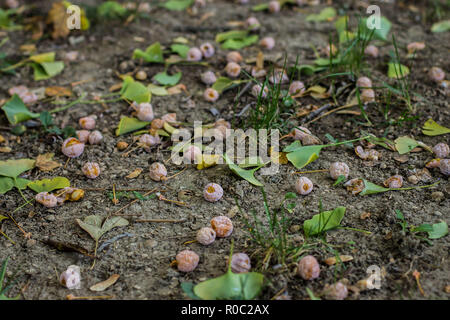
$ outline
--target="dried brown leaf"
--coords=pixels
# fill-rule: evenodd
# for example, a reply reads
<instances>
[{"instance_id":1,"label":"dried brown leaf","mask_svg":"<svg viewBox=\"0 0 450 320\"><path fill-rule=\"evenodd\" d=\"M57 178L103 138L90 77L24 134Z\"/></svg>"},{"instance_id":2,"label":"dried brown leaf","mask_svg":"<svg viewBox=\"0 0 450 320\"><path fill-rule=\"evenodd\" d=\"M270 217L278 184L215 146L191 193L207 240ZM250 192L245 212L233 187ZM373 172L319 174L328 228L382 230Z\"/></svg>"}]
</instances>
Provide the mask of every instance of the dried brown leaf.
<instances>
[{"instance_id":1,"label":"dried brown leaf","mask_svg":"<svg viewBox=\"0 0 450 320\"><path fill-rule=\"evenodd\" d=\"M57 162L52 160L54 153L45 153L47 154L39 155L36 159L36 167L37 167L42 171L51 171L55 169L56 168L61 166L61 164Z\"/></svg>"},{"instance_id":2,"label":"dried brown leaf","mask_svg":"<svg viewBox=\"0 0 450 320\"><path fill-rule=\"evenodd\" d=\"M341 262L347 262L353 260L353 257L349 255L340 255L339 257ZM324 260L324 262L328 265L332 265L336 264L337 261L336 257L331 257Z\"/></svg>"},{"instance_id":3,"label":"dried brown leaf","mask_svg":"<svg viewBox=\"0 0 450 320\"><path fill-rule=\"evenodd\" d=\"M48 96L52 97L54 96L59 97L66 96L70 97L72 94L71 90L67 88L58 86L54 86L50 87L47 87L45 90L45 94Z\"/></svg>"},{"instance_id":4,"label":"dried brown leaf","mask_svg":"<svg viewBox=\"0 0 450 320\"><path fill-rule=\"evenodd\" d=\"M90 290L93 291L100 292L98 291L103 291L110 287L111 286L119 279L120 275L118 274L113 274L106 280L98 283L90 287Z\"/></svg>"},{"instance_id":5,"label":"dried brown leaf","mask_svg":"<svg viewBox=\"0 0 450 320\"><path fill-rule=\"evenodd\" d=\"M140 168L138 168L136 169L128 175L127 174L126 178L131 179L138 177L142 172L144 170Z\"/></svg>"}]
</instances>

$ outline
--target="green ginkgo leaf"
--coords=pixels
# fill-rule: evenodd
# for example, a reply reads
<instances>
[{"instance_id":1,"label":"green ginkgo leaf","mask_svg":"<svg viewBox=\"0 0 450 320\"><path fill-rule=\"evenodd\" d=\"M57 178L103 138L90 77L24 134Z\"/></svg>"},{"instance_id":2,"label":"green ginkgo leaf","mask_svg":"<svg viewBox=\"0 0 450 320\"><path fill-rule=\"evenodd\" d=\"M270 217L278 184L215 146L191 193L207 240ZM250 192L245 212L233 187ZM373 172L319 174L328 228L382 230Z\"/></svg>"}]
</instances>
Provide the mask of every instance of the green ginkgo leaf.
<instances>
[{"instance_id":1,"label":"green ginkgo leaf","mask_svg":"<svg viewBox=\"0 0 450 320\"><path fill-rule=\"evenodd\" d=\"M345 207L340 206L330 211L325 211L315 215L310 219L304 221L303 229L307 237L314 236L333 229L339 227L344 216L346 211Z\"/></svg>"},{"instance_id":2,"label":"green ginkgo leaf","mask_svg":"<svg viewBox=\"0 0 450 320\"><path fill-rule=\"evenodd\" d=\"M304 167L310 163L318 159L320 154L321 149L325 146L322 145L314 145L310 146L303 146L296 149L290 152L285 150L293 150L288 148L287 148L282 151L290 153L287 154L287 158L298 170Z\"/></svg>"},{"instance_id":3,"label":"green ginkgo leaf","mask_svg":"<svg viewBox=\"0 0 450 320\"><path fill-rule=\"evenodd\" d=\"M140 83L141 82L134 81L134 79L129 76L124 78L122 87L120 93L122 98L139 103L147 103L151 101L151 94L147 87Z\"/></svg>"},{"instance_id":4,"label":"green ginkgo leaf","mask_svg":"<svg viewBox=\"0 0 450 320\"><path fill-rule=\"evenodd\" d=\"M321 22L330 20L334 18L337 14L336 10L332 7L326 7L328 8L324 8L319 14L312 14L307 16L306 21L310 21Z\"/></svg>"},{"instance_id":5,"label":"green ginkgo leaf","mask_svg":"<svg viewBox=\"0 0 450 320\"><path fill-rule=\"evenodd\" d=\"M435 33L444 32L449 31L450 29L450 20L447 20L443 21L437 22L432 25L431 31Z\"/></svg>"},{"instance_id":6,"label":"green ginkgo leaf","mask_svg":"<svg viewBox=\"0 0 450 320\"><path fill-rule=\"evenodd\" d=\"M237 85L248 81L246 80L233 80L226 77L219 77L216 81L211 87L219 93L221 93L224 91L228 89L234 85Z\"/></svg>"},{"instance_id":7,"label":"green ginkgo leaf","mask_svg":"<svg viewBox=\"0 0 450 320\"><path fill-rule=\"evenodd\" d=\"M359 194L362 195L368 195L373 194L390 191L390 189L375 184L371 182L364 179L363 178L364 188Z\"/></svg>"},{"instance_id":8,"label":"green ginkgo leaf","mask_svg":"<svg viewBox=\"0 0 450 320\"><path fill-rule=\"evenodd\" d=\"M219 277L202 282L197 285L192 289L195 295L204 300L230 300L234 299L249 300L254 299L259 293L262 287L264 278L262 274L256 272L242 273L233 273L230 268L225 274Z\"/></svg>"},{"instance_id":9,"label":"green ginkgo leaf","mask_svg":"<svg viewBox=\"0 0 450 320\"><path fill-rule=\"evenodd\" d=\"M263 186L263 184L254 177L254 174L257 170L261 168L261 166L259 166L251 170L247 170L240 167L232 162L232 161L228 156L227 154L224 154L223 157L225 160L230 169L236 174L250 183L257 186Z\"/></svg>"},{"instance_id":10,"label":"green ginkgo leaf","mask_svg":"<svg viewBox=\"0 0 450 320\"><path fill-rule=\"evenodd\" d=\"M431 118L427 120L422 128L422 132L424 135L433 136L441 135L445 134L450 133L450 128L445 127L440 125Z\"/></svg>"},{"instance_id":11,"label":"green ginkgo leaf","mask_svg":"<svg viewBox=\"0 0 450 320\"><path fill-rule=\"evenodd\" d=\"M248 31L246 30L231 30L233 31L229 31L217 34L215 38L215 41L220 43L230 39L243 39L247 37L248 33Z\"/></svg>"},{"instance_id":12,"label":"green ginkgo leaf","mask_svg":"<svg viewBox=\"0 0 450 320\"><path fill-rule=\"evenodd\" d=\"M29 159L19 159L15 160L12 159L4 161L0 161L0 176L4 176L13 178L17 178L18 176L24 172L32 169L35 165L35 160Z\"/></svg>"},{"instance_id":13,"label":"green ginkgo leaf","mask_svg":"<svg viewBox=\"0 0 450 320\"><path fill-rule=\"evenodd\" d=\"M187 54L190 48L189 46L182 44L172 44L170 48L171 48L171 51L177 53L180 57L185 58L187 57Z\"/></svg>"},{"instance_id":14,"label":"green ginkgo leaf","mask_svg":"<svg viewBox=\"0 0 450 320\"><path fill-rule=\"evenodd\" d=\"M240 39L229 39L224 42L221 47L224 49L233 50L239 50L243 48L247 47L257 42L259 39L258 35L253 35Z\"/></svg>"},{"instance_id":15,"label":"green ginkgo leaf","mask_svg":"<svg viewBox=\"0 0 450 320\"><path fill-rule=\"evenodd\" d=\"M227 272L223 275L216 278L205 281L198 284L194 287L188 285L183 286L186 292L195 298L199 298L205 300L230 300L232 299L247 300L255 299L262 289L264 278L262 274L255 272L237 273L233 273L231 269L231 259L233 251L233 243L232 241Z\"/></svg>"},{"instance_id":16,"label":"green ginkgo leaf","mask_svg":"<svg viewBox=\"0 0 450 320\"><path fill-rule=\"evenodd\" d=\"M443 222L437 223L432 225L432 230L430 231L428 231L428 238L431 239L438 239L443 237L447 235L448 233L448 226L446 222L445 221L441 221Z\"/></svg>"},{"instance_id":17,"label":"green ginkgo leaf","mask_svg":"<svg viewBox=\"0 0 450 320\"><path fill-rule=\"evenodd\" d=\"M388 77L391 78L399 79L403 78L409 74L410 72L409 68L406 66L398 63L392 62L391 61L388 65Z\"/></svg>"},{"instance_id":18,"label":"green ginkgo leaf","mask_svg":"<svg viewBox=\"0 0 450 320\"><path fill-rule=\"evenodd\" d=\"M395 147L399 154L404 154L409 152L415 148L417 147L421 147L431 152L432 152L432 148L420 141L417 141L411 138L406 136L403 136L398 138L394 141L395 143Z\"/></svg>"},{"instance_id":19,"label":"green ginkgo leaf","mask_svg":"<svg viewBox=\"0 0 450 320\"><path fill-rule=\"evenodd\" d=\"M15 187L20 190L23 190L27 188L27 186L31 181L27 179L21 178L17 178L5 177L1 176L0 179L0 194L3 194L11 190L11 189Z\"/></svg>"},{"instance_id":20,"label":"green ginkgo leaf","mask_svg":"<svg viewBox=\"0 0 450 320\"><path fill-rule=\"evenodd\" d=\"M34 113L29 110L23 102L21 98L16 94L14 94L11 99L6 102L2 107L2 109L5 113L8 120L11 124L16 124L30 119L39 117L39 113Z\"/></svg>"},{"instance_id":21,"label":"green ginkgo leaf","mask_svg":"<svg viewBox=\"0 0 450 320\"><path fill-rule=\"evenodd\" d=\"M62 189L66 187L70 187L70 182L67 178L63 177L54 177L56 178L38 180L31 182L28 185L29 188L38 193L43 192L50 192L57 189Z\"/></svg>"},{"instance_id":22,"label":"green ginkgo leaf","mask_svg":"<svg viewBox=\"0 0 450 320\"><path fill-rule=\"evenodd\" d=\"M148 125L150 122L141 121L135 118L126 117L122 117L117 128L115 132L116 136L122 135L131 132L138 130Z\"/></svg>"},{"instance_id":23,"label":"green ginkgo leaf","mask_svg":"<svg viewBox=\"0 0 450 320\"><path fill-rule=\"evenodd\" d=\"M169 0L161 4L161 6L169 10L176 11L181 11L186 9L192 5L194 1L195 0Z\"/></svg>"},{"instance_id":24,"label":"green ginkgo leaf","mask_svg":"<svg viewBox=\"0 0 450 320\"><path fill-rule=\"evenodd\" d=\"M133 54L133 59L138 59L142 58L145 61L151 63L164 63L163 53L162 50L161 46L159 42L155 42L155 43L151 45L144 51L140 50L141 49L136 49Z\"/></svg>"},{"instance_id":25,"label":"green ginkgo leaf","mask_svg":"<svg viewBox=\"0 0 450 320\"><path fill-rule=\"evenodd\" d=\"M182 76L182 72L179 72L173 75L168 75L167 72L160 72L154 76L154 80L158 82L159 84L164 85L168 85L172 86L177 84L180 80Z\"/></svg>"}]
</instances>

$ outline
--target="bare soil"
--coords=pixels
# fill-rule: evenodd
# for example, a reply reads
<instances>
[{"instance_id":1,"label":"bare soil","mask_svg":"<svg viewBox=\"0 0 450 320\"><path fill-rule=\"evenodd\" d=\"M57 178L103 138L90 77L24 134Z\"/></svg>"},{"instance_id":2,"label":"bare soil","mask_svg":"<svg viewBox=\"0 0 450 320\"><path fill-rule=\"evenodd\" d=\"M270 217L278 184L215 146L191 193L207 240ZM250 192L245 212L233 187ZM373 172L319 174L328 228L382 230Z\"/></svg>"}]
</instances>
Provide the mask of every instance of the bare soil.
<instances>
[{"instance_id":1,"label":"bare soil","mask_svg":"<svg viewBox=\"0 0 450 320\"><path fill-rule=\"evenodd\" d=\"M82 269L82 288L72 293L81 296L93 295L89 287L115 273L121 274L119 281L104 293L119 299L187 299L179 284L186 281L197 283L225 272L232 238L235 243L235 252L246 252L251 256L253 265L260 265L262 257L252 244L241 213L235 211L236 199L245 214L254 209L260 218L264 218L262 195L258 188L232 174L225 165L198 171L194 166L164 183L153 182L147 175L148 165L157 160L163 161L170 156L170 151L159 149L134 151L126 158L114 147L119 139L132 143L133 136L116 137L114 131L121 115L131 113L124 101L103 106L99 104L79 104L55 116L55 124L76 126L81 116L97 115L97 127L105 136L100 146L87 146L82 156L47 174L34 169L27 178L32 180L58 176L67 177L75 187L87 189L84 200L49 209L34 203L14 213L14 218L32 237L27 240L11 221L3 222L2 229L16 244L0 237L0 260L10 256L9 270L22 269L19 282L9 295L14 295L23 287L23 299L63 299L71 292L59 284L57 275L74 263ZM394 209L401 210L410 224L450 222L450 185L447 178L437 171L432 171L432 182L441 179L435 188L386 193L368 196L353 196L341 187L335 187L327 173L308 174L315 186L312 194L296 199L297 205L292 214L294 227L317 214L320 198L326 210L345 205L347 211L343 220L343 226L370 231L371 235L343 229L327 233L326 240L341 253L353 256L353 260L338 268L323 263L332 253L321 250L311 252L322 262L320 279L307 282L296 276L295 262L278 269L271 266L264 272L268 282L259 298L270 299L285 286L292 299L307 299L306 286L318 294L326 284L345 278L352 284L366 277L366 269L374 264L384 271L381 289L361 291L359 295L351 293L348 299L449 299L444 287L450 285L449 236L433 241L432 246L410 235L403 235L396 219ZM74 88L75 94L88 93L88 98L108 93L108 88L120 81L114 73L138 70L145 70L150 78L165 67L131 61L132 51L158 41L167 46L173 38L184 36L197 45L207 41L214 43L215 34L227 30L227 21L244 20L252 14L263 23L259 35L276 37L276 49L266 53L267 57L287 54L288 64L293 64L298 54L301 64L308 64L315 59L311 46L322 47L327 44L334 23L310 23L305 21L307 14L319 12L324 6L308 6L298 10L287 7L277 14L250 11L250 6L221 0L207 3L196 16L155 8L150 19L138 19L127 25L119 21L94 26L84 34L84 41L73 46L66 40L41 39L37 44L39 52L56 51L58 57L70 50L80 51L79 61L67 64L62 74L46 81L34 82L31 69L22 67L15 76L1 76L0 98L8 98L9 87L23 84L29 87L68 86L74 81L91 80ZM387 129L390 140L402 135L411 135L431 146L439 142L449 143L449 136L425 137L419 129L429 117L444 125L450 125L449 95L428 80L427 70L434 65L450 72L450 33L432 34L429 25L420 22L420 15L395 4L383 3L380 8L393 24L392 30L402 49L411 41L424 41L427 46L411 64L411 90L425 97L428 102L418 104L417 118L389 127L376 106L367 110L375 126L364 129L381 137ZM106 216L131 201L124 198L115 206L108 196L114 182L118 188L165 189L165 198L177 200L179 191L188 190L194 192L186 207L155 199L137 202L124 210L126 214L143 214L142 218L183 219L183 223L137 223L130 217L130 226L109 231L100 242L128 233L101 251L95 266L91 271L92 260L77 253L60 252L41 242L46 238L74 243L92 251L95 242L74 221L93 214ZM228 91L213 105L203 100L204 85L199 80L204 66L171 66L170 71L183 71L182 81L192 95L195 107L189 108L185 94L163 97L153 96L152 103L157 117L173 111L182 122L200 120L208 124L219 118L233 120L235 89ZM395 160L396 153L377 147L382 154L381 160L369 167L352 150L342 147L323 149L320 159L307 166L305 170L327 169L333 161L345 161L351 169L350 177L364 177L378 184L394 174L400 174L405 178L433 158L428 152L410 153L403 164ZM31 130L16 140L7 130L0 133L10 140L11 153L0 153L0 159L34 158L41 153L54 152L57 161L65 164L66 158L60 151L61 141L47 136L39 130ZM309 129L324 141L326 132L341 140L354 138L361 128L355 116L334 114L310 124ZM280 172L272 176L256 176L264 183L269 205L275 208L287 192L294 192L295 168L290 164L281 167ZM195 239L195 233L216 215L231 215L235 230L230 238L219 239L209 246L185 242ZM181 273L170 265L177 253L186 248L194 250L200 257L199 267L192 273ZM386 81L386 64L391 46L380 47L381 57L370 61L372 78ZM30 40L30 33L15 30L3 50L9 55L20 55L19 46ZM202 194L203 187L210 182L220 183L224 190L224 198L214 204L204 201ZM0 197L0 210L10 212L23 203L19 193L12 191ZM82 175L80 168L88 160L100 162L102 174L92 181ZM213 70L221 72L226 64L226 51L220 49L209 62ZM301 228L291 227L289 237L300 246L304 241ZM254 98L247 91L236 106L236 113ZM259 49L254 46L240 51L245 58L255 57ZM124 177L138 167L145 172L132 181ZM418 269L425 297L420 293L412 273ZM405 106L393 107L390 116L395 120L404 112ZM38 103L31 111L40 112L54 107L46 103ZM170 163L167 167L170 176L183 168ZM303 105L324 103L308 97L302 101ZM201 23L199 18L208 11L215 14ZM349 11L365 13L363 9L348 4ZM129 64L128 70L118 70L124 60ZM443 198L433 199L431 194L442 191ZM1 116L1 127L8 126L6 118ZM211 107L217 109L221 115L212 116ZM370 218L360 219L363 212L370 212ZM145 38L145 43L134 41L135 36ZM24 191L27 198L34 197L32 191ZM49 7L51 1L45 1L42 11ZM306 76L303 80L308 85L313 81ZM101 187L108 191L88 190Z\"/></svg>"}]
</instances>

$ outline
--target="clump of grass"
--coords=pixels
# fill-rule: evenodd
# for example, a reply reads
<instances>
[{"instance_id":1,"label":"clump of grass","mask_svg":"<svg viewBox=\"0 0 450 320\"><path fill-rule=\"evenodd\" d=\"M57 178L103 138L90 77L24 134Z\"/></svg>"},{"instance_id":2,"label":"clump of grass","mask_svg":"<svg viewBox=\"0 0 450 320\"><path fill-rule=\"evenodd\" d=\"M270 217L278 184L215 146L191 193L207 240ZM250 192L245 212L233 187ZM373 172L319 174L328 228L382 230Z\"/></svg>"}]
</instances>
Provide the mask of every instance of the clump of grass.
<instances>
[{"instance_id":1,"label":"clump of grass","mask_svg":"<svg viewBox=\"0 0 450 320\"><path fill-rule=\"evenodd\" d=\"M253 82L261 85L262 89L259 95L256 99L256 103L251 109L244 125L247 128L252 128L256 130L263 129L277 129L284 133L286 133L289 122L289 118L292 114L292 110L291 108L295 102L288 93L287 89L283 91L281 82L270 84L267 76L264 82L260 84L257 80L247 73ZM272 67L270 75L273 76L277 73L282 73L286 72L286 57L282 68L278 70ZM266 97L263 97L264 88L268 88L268 92ZM294 73L292 73L287 87L292 81ZM298 56L295 65L296 67L298 63Z\"/></svg>"},{"instance_id":2,"label":"clump of grass","mask_svg":"<svg viewBox=\"0 0 450 320\"><path fill-rule=\"evenodd\" d=\"M4 284L6 273L7 265L9 258L7 258L2 262L2 266L0 272L0 301L3 300L15 300L19 299L20 295L19 293L15 298L10 298L6 296L6 293L16 284L17 280L16 276L18 272L18 270L16 270L14 274L10 277L8 281Z\"/></svg>"},{"instance_id":3,"label":"clump of grass","mask_svg":"<svg viewBox=\"0 0 450 320\"><path fill-rule=\"evenodd\" d=\"M261 253L262 251L264 257L261 263L262 269L267 269L272 262L280 264L286 264L286 259L288 255L292 253L295 248L288 242L288 230L291 225L292 219L288 217L288 213L292 212L295 206L295 203L288 203L288 200L297 198L294 193L287 193L279 208L270 210L265 191L262 187L263 202L265 214L265 222L261 221L257 216L253 209L252 214L253 221L244 218L246 226L254 243L259 246L256 251ZM242 213L242 208L238 205L239 209Z\"/></svg>"}]
</instances>

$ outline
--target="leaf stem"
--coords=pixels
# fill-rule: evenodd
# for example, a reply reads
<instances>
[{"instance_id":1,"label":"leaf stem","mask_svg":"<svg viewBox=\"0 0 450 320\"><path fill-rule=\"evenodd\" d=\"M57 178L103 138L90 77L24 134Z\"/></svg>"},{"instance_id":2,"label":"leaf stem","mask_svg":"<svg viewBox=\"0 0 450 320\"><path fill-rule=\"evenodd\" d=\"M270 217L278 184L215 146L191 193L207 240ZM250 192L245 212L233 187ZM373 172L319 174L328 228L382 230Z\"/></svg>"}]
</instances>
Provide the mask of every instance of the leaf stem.
<instances>
[{"instance_id":1,"label":"leaf stem","mask_svg":"<svg viewBox=\"0 0 450 320\"><path fill-rule=\"evenodd\" d=\"M68 104L61 107L57 108L54 109L49 111L49 113L55 113L63 111L68 109L74 105L82 102L82 100L87 94L88 93L83 93L79 98L69 103Z\"/></svg>"},{"instance_id":2,"label":"leaf stem","mask_svg":"<svg viewBox=\"0 0 450 320\"><path fill-rule=\"evenodd\" d=\"M409 190L416 189L420 189L425 188L432 187L440 183L441 182L439 179L438 181L432 184L423 186L410 187L396 188L388 188L389 191Z\"/></svg>"}]
</instances>

